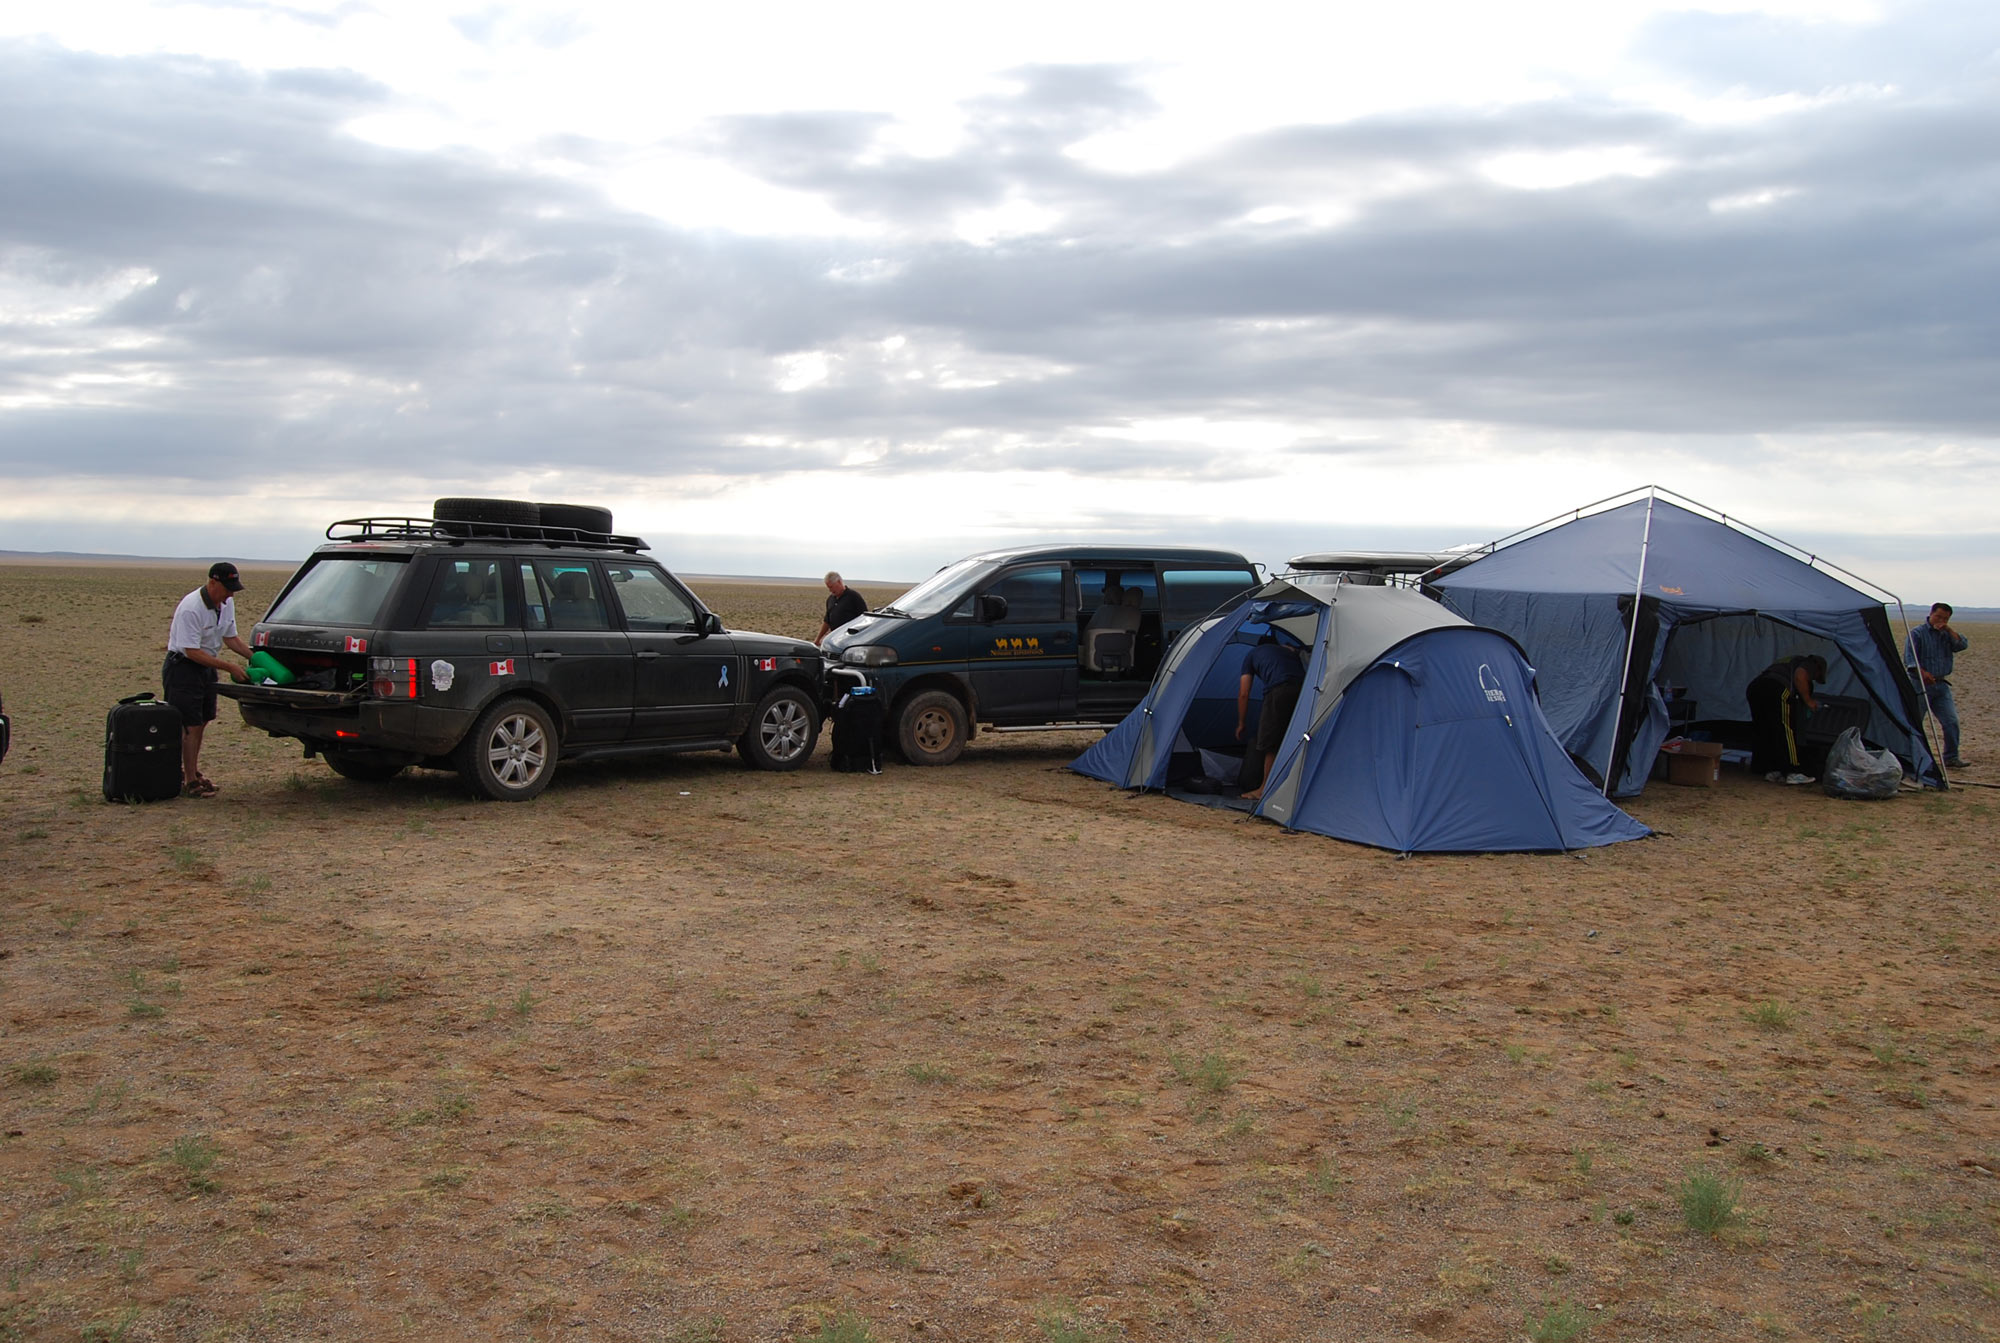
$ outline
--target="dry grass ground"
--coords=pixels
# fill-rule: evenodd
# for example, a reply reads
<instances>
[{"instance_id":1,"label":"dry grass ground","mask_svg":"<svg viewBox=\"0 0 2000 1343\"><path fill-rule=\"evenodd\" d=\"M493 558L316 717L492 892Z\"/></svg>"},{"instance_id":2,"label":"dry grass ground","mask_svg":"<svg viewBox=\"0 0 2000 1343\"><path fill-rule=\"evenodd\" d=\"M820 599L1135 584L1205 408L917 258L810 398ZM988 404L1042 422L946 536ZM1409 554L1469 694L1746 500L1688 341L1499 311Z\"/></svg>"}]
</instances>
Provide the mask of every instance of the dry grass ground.
<instances>
[{"instance_id":1,"label":"dry grass ground","mask_svg":"<svg viewBox=\"0 0 2000 1343\"><path fill-rule=\"evenodd\" d=\"M568 769L531 805L478 804L441 774L355 786L225 716L204 759L221 797L128 808L98 798L102 714L117 696L153 686L168 611L192 573L0 567L0 689L20 726L0 786L0 1339L433 1339L1978 1339L2000 1334L2000 949L1995 794L1979 787L1864 806L1731 776L1714 791L1654 786L1632 807L1660 836L1583 856L1398 858L1155 797L1130 797L1061 769L1087 737L981 739L949 770L757 775L721 754ZM1974 629L1961 692L1974 759L2000 758L1999 629ZM733 624L810 634L820 606L814 591L743 585L705 593ZM1717 1228L1694 1230L1682 1208L1690 1177L1712 1177ZM254 573L246 607L268 598L279 575Z\"/></svg>"}]
</instances>

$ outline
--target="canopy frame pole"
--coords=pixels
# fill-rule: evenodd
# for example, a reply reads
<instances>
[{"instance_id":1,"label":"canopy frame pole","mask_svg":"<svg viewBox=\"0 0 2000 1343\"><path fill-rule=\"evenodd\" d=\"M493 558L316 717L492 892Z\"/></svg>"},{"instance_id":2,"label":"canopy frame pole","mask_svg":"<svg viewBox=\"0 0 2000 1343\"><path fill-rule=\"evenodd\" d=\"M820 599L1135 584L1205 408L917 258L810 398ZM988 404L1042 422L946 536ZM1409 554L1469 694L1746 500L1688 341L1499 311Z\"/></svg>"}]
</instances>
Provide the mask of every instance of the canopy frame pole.
<instances>
[{"instance_id":1,"label":"canopy frame pole","mask_svg":"<svg viewBox=\"0 0 2000 1343\"><path fill-rule=\"evenodd\" d=\"M1644 526L1632 607L1628 624L1628 639L1621 671L1617 704L1603 777L1602 792L1607 799L1613 786L1613 772L1617 756L1630 671L1635 649L1650 541L1650 531L1654 513L1655 494L1649 486L1646 517Z\"/></svg>"},{"instance_id":2,"label":"canopy frame pole","mask_svg":"<svg viewBox=\"0 0 2000 1343\"><path fill-rule=\"evenodd\" d=\"M1904 656L1897 659L1897 668L1915 690L1919 711L1917 727L1919 736L1932 756L1932 761L1946 790L1950 788L1949 772L1944 762L1941 722L1937 724L1935 739L1933 735L1933 724L1937 722L1920 669L1912 662L1904 661L1904 657L1915 658L1914 627L1903 602L1897 598L1896 605L1905 636L1902 651Z\"/></svg>"}]
</instances>

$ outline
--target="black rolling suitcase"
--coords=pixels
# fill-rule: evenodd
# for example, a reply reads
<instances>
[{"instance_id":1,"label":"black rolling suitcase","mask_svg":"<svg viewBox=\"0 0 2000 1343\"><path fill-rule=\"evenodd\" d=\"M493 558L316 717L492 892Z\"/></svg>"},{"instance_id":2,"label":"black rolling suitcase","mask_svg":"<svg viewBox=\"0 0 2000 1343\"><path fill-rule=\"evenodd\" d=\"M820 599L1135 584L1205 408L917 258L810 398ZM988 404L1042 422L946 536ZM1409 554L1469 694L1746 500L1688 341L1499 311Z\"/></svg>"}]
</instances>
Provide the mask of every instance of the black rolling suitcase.
<instances>
[{"instance_id":1,"label":"black rolling suitcase","mask_svg":"<svg viewBox=\"0 0 2000 1343\"><path fill-rule=\"evenodd\" d=\"M873 687L861 685L844 694L834 709L831 765L836 772L880 773L885 709Z\"/></svg>"},{"instance_id":2,"label":"black rolling suitcase","mask_svg":"<svg viewBox=\"0 0 2000 1343\"><path fill-rule=\"evenodd\" d=\"M182 728L180 712L147 692L123 699L107 715L103 793L108 801L157 801L179 796L182 788L181 750Z\"/></svg>"}]
</instances>

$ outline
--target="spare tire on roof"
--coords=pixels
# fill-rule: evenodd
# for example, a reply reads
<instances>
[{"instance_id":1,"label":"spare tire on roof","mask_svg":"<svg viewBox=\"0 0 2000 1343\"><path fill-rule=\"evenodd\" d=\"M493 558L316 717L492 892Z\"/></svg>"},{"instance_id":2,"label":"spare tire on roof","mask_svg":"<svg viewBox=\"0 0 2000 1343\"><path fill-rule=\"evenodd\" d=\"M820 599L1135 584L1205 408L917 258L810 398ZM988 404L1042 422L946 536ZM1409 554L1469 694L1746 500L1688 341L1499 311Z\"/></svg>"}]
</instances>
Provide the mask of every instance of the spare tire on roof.
<instances>
[{"instance_id":1,"label":"spare tire on roof","mask_svg":"<svg viewBox=\"0 0 2000 1343\"><path fill-rule=\"evenodd\" d=\"M539 511L539 522L543 527L560 528L596 534L611 534L613 527L613 513L608 509L596 506L550 503L536 505Z\"/></svg>"},{"instance_id":2,"label":"spare tire on roof","mask_svg":"<svg viewBox=\"0 0 2000 1343\"><path fill-rule=\"evenodd\" d=\"M442 525L441 530L457 535L494 534L494 527L479 527L478 524L497 524L504 528L513 526L534 527L541 524L540 508L535 503L516 500L480 498L447 497L434 500L432 518Z\"/></svg>"}]
</instances>

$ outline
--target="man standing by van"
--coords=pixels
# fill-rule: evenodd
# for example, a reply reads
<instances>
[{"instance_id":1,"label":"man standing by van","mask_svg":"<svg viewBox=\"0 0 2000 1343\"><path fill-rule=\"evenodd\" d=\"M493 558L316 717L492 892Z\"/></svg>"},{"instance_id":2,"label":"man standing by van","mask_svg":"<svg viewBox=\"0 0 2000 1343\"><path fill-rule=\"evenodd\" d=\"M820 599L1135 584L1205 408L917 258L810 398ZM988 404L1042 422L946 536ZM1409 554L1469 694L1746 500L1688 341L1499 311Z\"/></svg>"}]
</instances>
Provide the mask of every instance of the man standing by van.
<instances>
[{"instance_id":1,"label":"man standing by van","mask_svg":"<svg viewBox=\"0 0 2000 1343\"><path fill-rule=\"evenodd\" d=\"M246 671L219 656L224 646L247 660L253 651L239 638L232 597L244 588L236 566L226 561L212 564L205 584L184 596L171 619L167 655L162 671L164 700L180 713L183 725L182 754L183 793L191 797L212 797L218 788L199 772L199 758L206 724L217 717L217 673L226 672L238 683L249 681Z\"/></svg>"},{"instance_id":2,"label":"man standing by van","mask_svg":"<svg viewBox=\"0 0 2000 1343\"><path fill-rule=\"evenodd\" d=\"M1263 683L1263 699L1252 750L1263 753L1263 764L1256 789L1241 794L1247 800L1259 800L1303 686L1304 669L1294 648L1279 642L1275 635L1266 632L1246 658L1238 689L1236 738L1243 741L1253 681Z\"/></svg>"},{"instance_id":3,"label":"man standing by van","mask_svg":"<svg viewBox=\"0 0 2000 1343\"><path fill-rule=\"evenodd\" d=\"M829 632L864 614L867 608L866 599L845 585L840 573L830 572L825 575L824 583L829 593L826 603L823 622L813 641L815 645L821 644Z\"/></svg>"},{"instance_id":4,"label":"man standing by van","mask_svg":"<svg viewBox=\"0 0 2000 1343\"><path fill-rule=\"evenodd\" d=\"M1953 607L1940 601L1933 605L1925 622L1911 631L1905 649L1906 662L1916 674L1933 715L1937 718L1942 732L1946 768L1966 768L1966 763L1960 756L1960 726L1949 676L1953 673L1954 654L1967 650L1968 640L1950 627Z\"/></svg>"}]
</instances>

